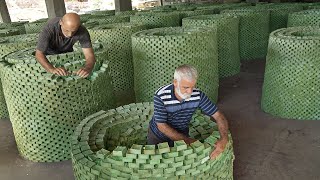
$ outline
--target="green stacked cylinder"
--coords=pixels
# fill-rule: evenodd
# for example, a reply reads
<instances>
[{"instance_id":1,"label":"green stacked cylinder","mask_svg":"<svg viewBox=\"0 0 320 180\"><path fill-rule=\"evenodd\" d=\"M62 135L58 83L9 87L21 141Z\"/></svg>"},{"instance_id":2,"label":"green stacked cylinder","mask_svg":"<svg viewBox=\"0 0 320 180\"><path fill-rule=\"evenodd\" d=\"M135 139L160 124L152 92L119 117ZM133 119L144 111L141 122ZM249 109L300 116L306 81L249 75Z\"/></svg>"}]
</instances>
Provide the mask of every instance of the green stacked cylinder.
<instances>
[{"instance_id":1,"label":"green stacked cylinder","mask_svg":"<svg viewBox=\"0 0 320 180\"><path fill-rule=\"evenodd\" d=\"M134 10L129 11L131 10L127 11L117 11L116 10L115 15L123 15L127 16L130 15L128 16L132 15L136 15L134 14L138 11Z\"/></svg>"},{"instance_id":2,"label":"green stacked cylinder","mask_svg":"<svg viewBox=\"0 0 320 180\"><path fill-rule=\"evenodd\" d=\"M132 36L132 45L134 68L134 88L137 102L152 101L156 90L167 84L172 83L174 71L179 65L188 64L195 66L197 68L199 75L197 85L212 101L216 102L218 93L219 76L218 69L218 54L216 29L210 28L186 28L177 27L173 28L160 28L142 31L137 33Z\"/></svg>"},{"instance_id":3,"label":"green stacked cylinder","mask_svg":"<svg viewBox=\"0 0 320 180\"><path fill-rule=\"evenodd\" d=\"M258 8L246 7L248 8L240 8L222 11L223 14L227 14L240 17L240 29L239 33L240 49L240 58L243 60L253 60L263 58L265 57L267 52L269 32L269 28L270 14L268 10L262 10Z\"/></svg>"},{"instance_id":4,"label":"green stacked cylinder","mask_svg":"<svg viewBox=\"0 0 320 180\"><path fill-rule=\"evenodd\" d=\"M26 33L25 29L24 24L28 22L12 22L10 23L0 23L0 29L17 29L19 30L19 34L24 34Z\"/></svg>"},{"instance_id":5,"label":"green stacked cylinder","mask_svg":"<svg viewBox=\"0 0 320 180\"><path fill-rule=\"evenodd\" d=\"M238 7L243 7L250 6L250 4L246 3L222 3L220 4L212 4L207 6L197 7L197 9L211 9L215 11L215 13L219 13L224 10Z\"/></svg>"},{"instance_id":6,"label":"green stacked cylinder","mask_svg":"<svg viewBox=\"0 0 320 180\"><path fill-rule=\"evenodd\" d=\"M36 44L37 35L35 34L31 34L27 35L20 35L4 37L1 38L0 47L0 61L3 61L3 58L7 55L15 51L27 48L33 46L37 45ZM0 82L0 119L7 118L9 118L9 116L6 104L5 98L3 92L1 81Z\"/></svg>"},{"instance_id":7,"label":"green stacked cylinder","mask_svg":"<svg viewBox=\"0 0 320 180\"><path fill-rule=\"evenodd\" d=\"M93 41L98 41L105 45L108 51L108 59L110 63L111 75L113 80L114 92L115 97L118 105L122 105L131 103L135 101L134 88L133 90L134 84L133 67L132 56L131 35L146 28L142 24L126 23L118 23L116 24L112 24L100 26L96 26L95 28L89 29L90 36Z\"/></svg>"},{"instance_id":8,"label":"green stacked cylinder","mask_svg":"<svg viewBox=\"0 0 320 180\"><path fill-rule=\"evenodd\" d=\"M285 28L287 27L288 17L289 14L294 12L301 11L303 10L303 6L299 4L291 4L285 3L287 4L281 4L282 3L278 4L265 5L257 6L262 9L266 9L270 11L270 32L271 32L278 29Z\"/></svg>"},{"instance_id":9,"label":"green stacked cylinder","mask_svg":"<svg viewBox=\"0 0 320 180\"><path fill-rule=\"evenodd\" d=\"M185 11L178 11L180 14L181 18L191 17L193 16L206 15L215 14L215 11L211 9L203 9L201 10Z\"/></svg>"},{"instance_id":10,"label":"green stacked cylinder","mask_svg":"<svg viewBox=\"0 0 320 180\"><path fill-rule=\"evenodd\" d=\"M147 28L152 29L152 28L169 27L180 26L181 20L179 13L173 12L171 13L149 13L137 14L133 16L130 16L130 22L135 23L140 23L144 24Z\"/></svg>"},{"instance_id":11,"label":"green stacked cylinder","mask_svg":"<svg viewBox=\"0 0 320 180\"><path fill-rule=\"evenodd\" d=\"M282 29L273 32L270 36L269 46L266 64L265 74L261 101L262 109L266 112L279 117L294 119L309 120L320 120L320 80L320 32L319 28L305 27L290 27L292 28Z\"/></svg>"},{"instance_id":12,"label":"green stacked cylinder","mask_svg":"<svg viewBox=\"0 0 320 180\"><path fill-rule=\"evenodd\" d=\"M18 29L0 29L0 37L5 37L10 36L19 35L20 33Z\"/></svg>"},{"instance_id":13,"label":"green stacked cylinder","mask_svg":"<svg viewBox=\"0 0 320 180\"><path fill-rule=\"evenodd\" d=\"M101 179L195 179L218 179L233 180L233 161L234 159L231 134L229 137L229 141L224 151L215 160L210 160L209 156L213 149L214 144L220 137L217 126L209 117L198 113L193 116L190 125L190 136L200 140L188 145L183 141L175 141L173 147L169 147L168 143L162 143L155 145L146 145L148 126L150 120L153 113L153 103L138 103L136 104L131 104L111 110L98 112L89 116L82 121L76 129L72 139L72 160L75 177L79 180Z\"/></svg>"},{"instance_id":14,"label":"green stacked cylinder","mask_svg":"<svg viewBox=\"0 0 320 180\"><path fill-rule=\"evenodd\" d=\"M61 77L47 73L36 60L34 56L34 48L17 51L5 57L5 61L1 62L1 79L15 138L19 152L21 156L32 161L39 162L50 162L70 159L70 141L71 135L78 124L88 113L96 112L102 109L109 109L114 107L111 80L108 70L107 54L101 47L95 47L95 54L97 62L93 71L89 78L83 79L78 76L73 75ZM47 56L48 60L55 66L64 66L69 72L73 72L77 70L85 64L83 53L79 51L63 54Z\"/></svg>"},{"instance_id":15,"label":"green stacked cylinder","mask_svg":"<svg viewBox=\"0 0 320 180\"><path fill-rule=\"evenodd\" d=\"M43 28L47 23L48 19L46 17L45 19L41 19L33 22L31 22L24 24L26 31L27 34L40 33Z\"/></svg>"},{"instance_id":16,"label":"green stacked cylinder","mask_svg":"<svg viewBox=\"0 0 320 180\"><path fill-rule=\"evenodd\" d=\"M240 65L239 42L238 38L239 30L239 18L234 16L224 15L214 15L198 16L186 18L183 19L182 24L185 27L198 27L203 26L217 28L218 46L219 77L221 78L231 76L236 74L240 72Z\"/></svg>"},{"instance_id":17,"label":"green stacked cylinder","mask_svg":"<svg viewBox=\"0 0 320 180\"><path fill-rule=\"evenodd\" d=\"M118 16L106 16L104 17L100 16L96 17L92 17L91 19L86 22L86 24L89 24L95 22L99 23L100 25L109 24L118 23L129 22L130 20L130 16L120 15L116 15Z\"/></svg>"},{"instance_id":18,"label":"green stacked cylinder","mask_svg":"<svg viewBox=\"0 0 320 180\"><path fill-rule=\"evenodd\" d=\"M115 10L98 10L90 12L90 14L95 15L115 15Z\"/></svg>"},{"instance_id":19,"label":"green stacked cylinder","mask_svg":"<svg viewBox=\"0 0 320 180\"><path fill-rule=\"evenodd\" d=\"M320 26L320 10L304 10L306 11L297 12L290 14L289 13L288 22L288 27L303 26Z\"/></svg>"}]
</instances>

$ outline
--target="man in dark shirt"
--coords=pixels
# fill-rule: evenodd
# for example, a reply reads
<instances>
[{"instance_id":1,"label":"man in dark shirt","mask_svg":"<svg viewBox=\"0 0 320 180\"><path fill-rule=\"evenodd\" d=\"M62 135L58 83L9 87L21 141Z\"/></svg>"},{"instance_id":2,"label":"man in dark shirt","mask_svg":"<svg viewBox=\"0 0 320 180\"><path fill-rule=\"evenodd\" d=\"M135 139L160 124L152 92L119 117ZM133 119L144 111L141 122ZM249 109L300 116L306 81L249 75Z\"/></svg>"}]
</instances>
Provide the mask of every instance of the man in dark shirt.
<instances>
[{"instance_id":1,"label":"man in dark shirt","mask_svg":"<svg viewBox=\"0 0 320 180\"><path fill-rule=\"evenodd\" d=\"M43 29L39 36L36 52L35 56L37 60L47 72L61 76L65 76L69 74L64 67L55 67L50 63L46 57L46 55L59 54L73 51L73 45L78 41L79 41L85 57L86 63L84 67L75 72L75 74L83 78L87 77L91 72L94 66L95 62L95 58L91 43L90 36L86 28L81 25L80 18L76 13L66 13L63 17L59 17L49 20L47 24Z\"/></svg>"},{"instance_id":2,"label":"man in dark shirt","mask_svg":"<svg viewBox=\"0 0 320 180\"><path fill-rule=\"evenodd\" d=\"M222 153L226 146L228 141L228 121L221 111L219 111L216 105L212 103L206 95L200 90L195 88L198 76L197 70L192 65L181 65L175 70L173 83L163 87L156 91L154 98L154 114L149 124L148 139L147 138L148 144L153 145L166 142L173 147L174 141L183 140L188 144L190 144L197 141L189 136L189 124L192 116L199 107L202 111L207 115L215 119L220 133L220 139L216 142L214 151L210 154L210 158L213 159L217 157L221 153Z\"/></svg>"}]
</instances>

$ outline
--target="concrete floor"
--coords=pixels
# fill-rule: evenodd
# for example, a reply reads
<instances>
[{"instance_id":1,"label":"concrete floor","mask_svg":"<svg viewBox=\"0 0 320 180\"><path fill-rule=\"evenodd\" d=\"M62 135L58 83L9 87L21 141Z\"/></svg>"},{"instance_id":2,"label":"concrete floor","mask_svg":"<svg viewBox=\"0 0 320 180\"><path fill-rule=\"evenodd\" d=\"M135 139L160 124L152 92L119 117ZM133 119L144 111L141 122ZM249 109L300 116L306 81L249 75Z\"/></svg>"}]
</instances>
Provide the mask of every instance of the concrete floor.
<instances>
[{"instance_id":1,"label":"concrete floor","mask_svg":"<svg viewBox=\"0 0 320 180\"><path fill-rule=\"evenodd\" d=\"M263 81L264 61L255 62L243 63L242 67L242 71L239 75L221 80L218 104L220 108L226 115L229 120L231 130L234 141L234 147L236 158L234 165L234 176L236 180L320 180L320 121L302 121L276 118L261 111L260 106L261 89ZM74 179L70 160L58 163L35 163L22 159L18 154L12 131L11 123L7 120L0 120L0 180L16 180L20 179L29 180L67 180Z\"/></svg>"}]
</instances>

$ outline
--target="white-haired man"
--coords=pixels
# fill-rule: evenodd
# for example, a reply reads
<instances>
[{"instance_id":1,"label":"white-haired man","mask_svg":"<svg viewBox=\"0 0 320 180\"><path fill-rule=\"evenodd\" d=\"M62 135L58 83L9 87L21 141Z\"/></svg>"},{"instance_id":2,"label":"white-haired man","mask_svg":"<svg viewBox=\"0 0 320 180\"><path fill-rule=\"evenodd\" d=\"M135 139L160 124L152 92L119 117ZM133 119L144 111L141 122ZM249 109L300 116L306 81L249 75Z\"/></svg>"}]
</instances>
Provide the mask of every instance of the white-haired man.
<instances>
[{"instance_id":1,"label":"white-haired man","mask_svg":"<svg viewBox=\"0 0 320 180\"><path fill-rule=\"evenodd\" d=\"M216 120L220 134L220 138L215 145L215 150L211 153L210 158L213 159L221 153L225 148L228 141L228 123L226 118L208 98L203 92L195 88L196 83L198 76L197 70L193 66L187 65L181 65L175 70L173 83L163 87L156 91L154 98L154 114L149 125L148 140L148 144L158 144L164 142L168 142L170 146L173 146L173 141L184 140L188 145L197 140L189 137L189 123L195 111L199 108L201 109L203 113L212 117Z\"/></svg>"}]
</instances>

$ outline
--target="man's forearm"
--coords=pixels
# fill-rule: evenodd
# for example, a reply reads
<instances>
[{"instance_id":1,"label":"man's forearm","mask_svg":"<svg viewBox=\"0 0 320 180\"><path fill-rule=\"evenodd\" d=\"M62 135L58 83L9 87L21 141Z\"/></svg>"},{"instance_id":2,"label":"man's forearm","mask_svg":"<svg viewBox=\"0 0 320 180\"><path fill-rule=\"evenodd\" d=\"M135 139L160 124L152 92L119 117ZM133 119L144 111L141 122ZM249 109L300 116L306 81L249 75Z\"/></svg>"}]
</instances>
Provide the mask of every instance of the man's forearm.
<instances>
[{"instance_id":1,"label":"man's forearm","mask_svg":"<svg viewBox=\"0 0 320 180\"><path fill-rule=\"evenodd\" d=\"M188 138L188 137L179 132L166 123L157 123L157 126L160 131L172 140L174 141L181 140L187 140Z\"/></svg>"},{"instance_id":2,"label":"man's forearm","mask_svg":"<svg viewBox=\"0 0 320 180\"><path fill-rule=\"evenodd\" d=\"M226 118L222 113L218 111L217 113L213 115L213 117L216 121L219 131L221 140L228 140L228 122Z\"/></svg>"},{"instance_id":3,"label":"man's forearm","mask_svg":"<svg viewBox=\"0 0 320 180\"><path fill-rule=\"evenodd\" d=\"M92 70L94 66L96 61L95 58L94 53L92 48L84 48L83 50L85 57L86 61L85 68Z\"/></svg>"},{"instance_id":4,"label":"man's forearm","mask_svg":"<svg viewBox=\"0 0 320 180\"><path fill-rule=\"evenodd\" d=\"M51 72L49 71L55 67L48 61L46 57L41 51L37 50L36 49L36 53L35 56L37 60L41 65L47 72Z\"/></svg>"}]
</instances>

